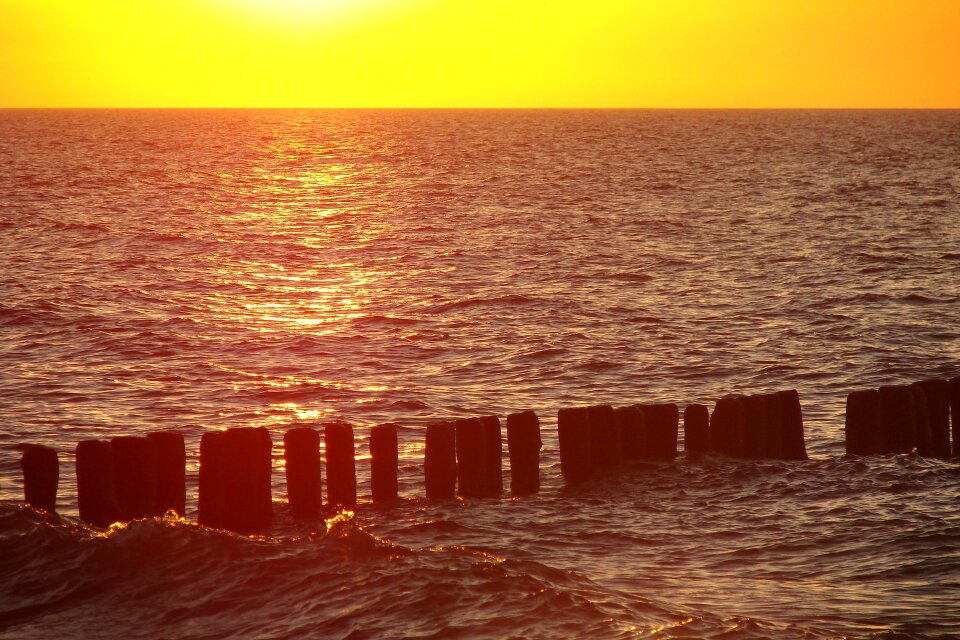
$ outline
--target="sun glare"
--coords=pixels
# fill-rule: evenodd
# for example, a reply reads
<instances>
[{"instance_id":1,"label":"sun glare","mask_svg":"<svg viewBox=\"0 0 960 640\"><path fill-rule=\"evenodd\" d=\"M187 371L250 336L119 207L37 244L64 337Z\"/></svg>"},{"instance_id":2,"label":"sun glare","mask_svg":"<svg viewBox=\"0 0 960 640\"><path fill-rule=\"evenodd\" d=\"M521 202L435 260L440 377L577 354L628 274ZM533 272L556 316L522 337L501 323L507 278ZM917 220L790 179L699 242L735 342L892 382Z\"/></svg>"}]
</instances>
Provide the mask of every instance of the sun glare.
<instances>
[{"instance_id":1,"label":"sun glare","mask_svg":"<svg viewBox=\"0 0 960 640\"><path fill-rule=\"evenodd\" d=\"M379 4L383 4L382 0L220 0L226 10L241 10L254 19L266 19L295 24L301 24L305 21L311 22L320 21L339 20L360 14Z\"/></svg>"}]
</instances>

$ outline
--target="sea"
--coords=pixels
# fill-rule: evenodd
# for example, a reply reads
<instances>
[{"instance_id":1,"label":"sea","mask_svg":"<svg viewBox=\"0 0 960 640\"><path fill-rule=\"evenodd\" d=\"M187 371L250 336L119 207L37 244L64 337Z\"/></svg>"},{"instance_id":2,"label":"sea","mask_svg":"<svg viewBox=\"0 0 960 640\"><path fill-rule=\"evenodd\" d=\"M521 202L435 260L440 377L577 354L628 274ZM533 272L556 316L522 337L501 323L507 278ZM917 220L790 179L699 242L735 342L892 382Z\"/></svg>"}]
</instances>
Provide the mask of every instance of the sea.
<instances>
[{"instance_id":1,"label":"sea","mask_svg":"<svg viewBox=\"0 0 960 640\"><path fill-rule=\"evenodd\" d=\"M960 111L701 110L3 110L0 121L0 639L445 638L960 638L960 462L906 455L845 456L844 401L850 391L960 374ZM632 462L582 485L568 486L560 472L555 420L559 407L647 402L713 403L723 395L797 389L802 404L808 461L746 460L682 453L670 461ZM187 448L188 512L95 530L78 520L73 450L78 441L170 429L183 431ZM538 413L543 437L540 493L523 497L426 501L423 477L424 427L437 420L529 410ZM198 447L205 431L261 425L272 433L274 525L260 535L244 536L196 524ZM360 505L302 521L287 514L282 439L287 428L345 420L355 426ZM57 448L61 478L56 515L24 507L19 457L28 443ZM400 500L371 503L368 428L387 421L400 424Z\"/></svg>"}]
</instances>

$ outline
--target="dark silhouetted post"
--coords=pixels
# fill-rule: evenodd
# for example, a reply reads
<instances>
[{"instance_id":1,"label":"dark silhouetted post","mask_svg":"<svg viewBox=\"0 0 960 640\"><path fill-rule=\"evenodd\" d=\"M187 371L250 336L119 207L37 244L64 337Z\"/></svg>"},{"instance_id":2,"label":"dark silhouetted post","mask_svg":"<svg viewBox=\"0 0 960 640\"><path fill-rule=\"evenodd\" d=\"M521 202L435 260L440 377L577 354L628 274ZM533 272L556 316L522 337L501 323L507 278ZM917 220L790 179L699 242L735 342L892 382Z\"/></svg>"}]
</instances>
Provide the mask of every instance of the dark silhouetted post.
<instances>
[{"instance_id":1,"label":"dark silhouetted post","mask_svg":"<svg viewBox=\"0 0 960 640\"><path fill-rule=\"evenodd\" d=\"M735 457L743 457L743 430L744 414L742 398L738 396L727 396L716 401L714 410L711 416L710 423L711 449L716 452Z\"/></svg>"},{"instance_id":2,"label":"dark silhouetted post","mask_svg":"<svg viewBox=\"0 0 960 640\"><path fill-rule=\"evenodd\" d=\"M538 492L540 487L539 470L539 455L542 445L538 418L533 411L524 411L507 415L507 434L511 481L511 492L516 495L532 494Z\"/></svg>"},{"instance_id":3,"label":"dark silhouetted post","mask_svg":"<svg viewBox=\"0 0 960 640\"><path fill-rule=\"evenodd\" d=\"M147 439L153 443L156 454L156 465L157 473L155 510L154 515L162 515L171 510L175 511L182 518L185 514L186 491L185 472L185 465L186 459L184 439L182 433L176 432L156 432L148 434Z\"/></svg>"},{"instance_id":4,"label":"dark silhouetted post","mask_svg":"<svg viewBox=\"0 0 960 640\"><path fill-rule=\"evenodd\" d=\"M240 427L227 430L225 442L226 455L225 474L225 506L224 510L225 528L241 533L257 532L268 528L272 520L272 498L271 483L272 461L272 442L268 431L262 427Z\"/></svg>"},{"instance_id":5,"label":"dark silhouetted post","mask_svg":"<svg viewBox=\"0 0 960 640\"><path fill-rule=\"evenodd\" d=\"M299 518L310 518L316 516L322 504L322 475L319 432L309 427L297 427L284 432L284 457L289 510L292 515Z\"/></svg>"},{"instance_id":6,"label":"dark silhouetted post","mask_svg":"<svg viewBox=\"0 0 960 640\"><path fill-rule=\"evenodd\" d=\"M328 501L331 506L353 507L357 503L357 493L353 428L348 424L342 423L330 423L325 426L325 438L327 469L327 483Z\"/></svg>"},{"instance_id":7,"label":"dark silhouetted post","mask_svg":"<svg viewBox=\"0 0 960 640\"><path fill-rule=\"evenodd\" d=\"M925 394L927 405L927 411L930 429L931 443L931 456L939 458L950 458L950 387L948 381L941 379L924 380L919 383Z\"/></svg>"},{"instance_id":8,"label":"dark silhouetted post","mask_svg":"<svg viewBox=\"0 0 960 640\"><path fill-rule=\"evenodd\" d=\"M201 438L199 468L198 521L201 525L218 528L223 528L226 523L226 467L228 463L226 444L226 431L211 431L203 434Z\"/></svg>"},{"instance_id":9,"label":"dark silhouetted post","mask_svg":"<svg viewBox=\"0 0 960 640\"><path fill-rule=\"evenodd\" d=\"M686 407L683 414L684 432L684 451L691 453L701 453L710 450L710 436L709 423L710 419L709 410L705 405L693 404Z\"/></svg>"},{"instance_id":10,"label":"dark silhouetted post","mask_svg":"<svg viewBox=\"0 0 960 640\"><path fill-rule=\"evenodd\" d=\"M25 503L33 507L51 512L56 512L56 500L59 477L59 465L56 451L49 447L37 445L30 445L24 451L21 458L21 469L23 474Z\"/></svg>"},{"instance_id":11,"label":"dark silhouetted post","mask_svg":"<svg viewBox=\"0 0 960 640\"><path fill-rule=\"evenodd\" d=\"M930 412L928 408L928 399L922 383L916 382L908 385L913 396L915 436L915 445L918 455L926 457L933 457L933 442Z\"/></svg>"},{"instance_id":12,"label":"dark silhouetted post","mask_svg":"<svg viewBox=\"0 0 960 640\"><path fill-rule=\"evenodd\" d=\"M633 406L615 408L615 418L618 429L622 456L624 460L639 460L647 457L646 429L643 411L639 407Z\"/></svg>"},{"instance_id":13,"label":"dark silhouetted post","mask_svg":"<svg viewBox=\"0 0 960 640\"><path fill-rule=\"evenodd\" d=\"M502 432L499 417L495 415L479 417L484 426L486 477L486 495L490 497L498 497L503 493L502 464Z\"/></svg>"},{"instance_id":14,"label":"dark silhouetted post","mask_svg":"<svg viewBox=\"0 0 960 640\"><path fill-rule=\"evenodd\" d=\"M459 474L458 493L461 497L476 498L486 496L487 492L486 472L487 472L486 456L485 427L479 418L468 418L456 420L456 454Z\"/></svg>"},{"instance_id":15,"label":"dark silhouetted post","mask_svg":"<svg viewBox=\"0 0 960 640\"><path fill-rule=\"evenodd\" d=\"M952 449L953 456L960 457L960 376L949 379L949 392L951 411Z\"/></svg>"},{"instance_id":16,"label":"dark silhouetted post","mask_svg":"<svg viewBox=\"0 0 960 640\"><path fill-rule=\"evenodd\" d=\"M155 443L144 437L118 436L111 439L113 451L115 496L118 510L117 519L124 521L148 517L156 513L157 478L157 455Z\"/></svg>"},{"instance_id":17,"label":"dark silhouetted post","mask_svg":"<svg viewBox=\"0 0 960 640\"><path fill-rule=\"evenodd\" d=\"M426 498L431 499L447 499L454 498L456 494L457 467L455 437L456 432L454 423L450 422L429 424L426 429L425 442L424 465Z\"/></svg>"},{"instance_id":18,"label":"dark silhouetted post","mask_svg":"<svg viewBox=\"0 0 960 640\"><path fill-rule=\"evenodd\" d=\"M775 393L761 394L764 402L766 426L766 453L764 457L768 459L781 459L785 456L783 452L784 416L782 397Z\"/></svg>"},{"instance_id":19,"label":"dark silhouetted post","mask_svg":"<svg viewBox=\"0 0 960 640\"><path fill-rule=\"evenodd\" d=\"M590 432L590 449L592 466L597 469L609 469L621 464L621 451L619 431L614 411L611 405L596 405L588 408L588 416Z\"/></svg>"},{"instance_id":20,"label":"dark silhouetted post","mask_svg":"<svg viewBox=\"0 0 960 640\"><path fill-rule=\"evenodd\" d=\"M845 419L846 453L856 455L875 455L884 452L883 433L881 425L880 402L880 393L876 390L851 391L847 398Z\"/></svg>"},{"instance_id":21,"label":"dark silhouetted post","mask_svg":"<svg viewBox=\"0 0 960 640\"><path fill-rule=\"evenodd\" d=\"M766 458L766 437L767 433L766 402L762 396L758 395L742 397L743 415L743 443L744 457L752 459Z\"/></svg>"},{"instance_id":22,"label":"dark silhouetted post","mask_svg":"<svg viewBox=\"0 0 960 640\"><path fill-rule=\"evenodd\" d=\"M651 459L670 459L676 456L679 427L679 410L676 404L669 403L665 404L645 404L637 405L644 413L646 441L646 456Z\"/></svg>"},{"instance_id":23,"label":"dark silhouetted post","mask_svg":"<svg viewBox=\"0 0 960 640\"><path fill-rule=\"evenodd\" d=\"M591 434L588 408L567 408L558 410L558 435L561 465L561 470L567 481L573 483L578 483L591 478Z\"/></svg>"},{"instance_id":24,"label":"dark silhouetted post","mask_svg":"<svg viewBox=\"0 0 960 640\"><path fill-rule=\"evenodd\" d=\"M77 494L80 519L96 527L106 527L116 521L117 510L115 498L113 458L113 449L109 441L87 440L78 443L75 453L76 461Z\"/></svg>"},{"instance_id":25,"label":"dark silhouetted post","mask_svg":"<svg viewBox=\"0 0 960 640\"><path fill-rule=\"evenodd\" d=\"M884 453L909 453L915 445L916 426L913 394L908 386L896 385L898 386L881 386L879 390L881 402L881 420L883 431Z\"/></svg>"},{"instance_id":26,"label":"dark silhouetted post","mask_svg":"<svg viewBox=\"0 0 960 640\"><path fill-rule=\"evenodd\" d=\"M395 500L398 495L398 425L390 423L373 426L370 433L371 473L372 497L374 502L381 502Z\"/></svg>"},{"instance_id":27,"label":"dark silhouetted post","mask_svg":"<svg viewBox=\"0 0 960 640\"><path fill-rule=\"evenodd\" d=\"M781 400L781 414L783 422L782 441L782 458L789 460L803 460L807 459L801 404L798 393L795 389L777 392Z\"/></svg>"}]
</instances>

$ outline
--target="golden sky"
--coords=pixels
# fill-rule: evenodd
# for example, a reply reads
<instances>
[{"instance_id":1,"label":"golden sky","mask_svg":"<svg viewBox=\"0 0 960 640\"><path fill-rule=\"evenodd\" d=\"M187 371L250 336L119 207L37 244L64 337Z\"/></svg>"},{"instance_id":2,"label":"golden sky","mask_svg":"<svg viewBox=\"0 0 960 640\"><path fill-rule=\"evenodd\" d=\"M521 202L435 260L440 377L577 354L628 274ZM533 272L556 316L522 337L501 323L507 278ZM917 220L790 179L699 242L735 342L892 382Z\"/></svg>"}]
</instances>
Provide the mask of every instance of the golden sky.
<instances>
[{"instance_id":1,"label":"golden sky","mask_svg":"<svg viewBox=\"0 0 960 640\"><path fill-rule=\"evenodd\" d=\"M0 0L0 107L849 107L960 107L960 0Z\"/></svg>"}]
</instances>

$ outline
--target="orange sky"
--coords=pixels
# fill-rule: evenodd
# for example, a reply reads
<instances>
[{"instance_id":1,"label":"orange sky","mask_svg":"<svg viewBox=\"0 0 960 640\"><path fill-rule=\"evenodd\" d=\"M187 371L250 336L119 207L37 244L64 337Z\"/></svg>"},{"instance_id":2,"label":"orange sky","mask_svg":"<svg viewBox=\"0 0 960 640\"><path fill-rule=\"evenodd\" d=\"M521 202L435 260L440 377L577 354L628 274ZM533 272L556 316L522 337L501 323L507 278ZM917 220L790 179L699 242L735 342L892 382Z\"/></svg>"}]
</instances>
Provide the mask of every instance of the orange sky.
<instances>
[{"instance_id":1,"label":"orange sky","mask_svg":"<svg viewBox=\"0 0 960 640\"><path fill-rule=\"evenodd\" d=\"M0 0L0 107L68 106L76 107L960 107L960 0L162 0Z\"/></svg>"}]
</instances>

